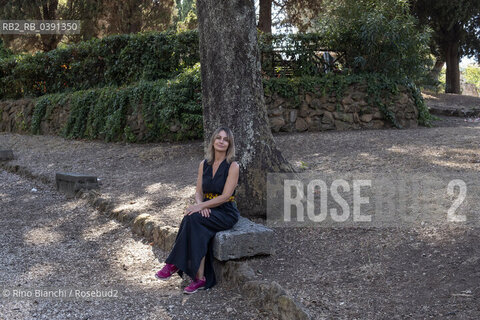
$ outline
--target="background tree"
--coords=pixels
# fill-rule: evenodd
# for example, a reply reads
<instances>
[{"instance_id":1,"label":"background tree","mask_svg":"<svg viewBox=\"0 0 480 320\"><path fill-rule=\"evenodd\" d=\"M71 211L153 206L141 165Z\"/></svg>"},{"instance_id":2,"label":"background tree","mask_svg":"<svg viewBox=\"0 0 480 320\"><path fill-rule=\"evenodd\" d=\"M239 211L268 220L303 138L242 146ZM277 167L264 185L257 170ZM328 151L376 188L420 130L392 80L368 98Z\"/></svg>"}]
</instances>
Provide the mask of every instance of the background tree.
<instances>
[{"instance_id":1,"label":"background tree","mask_svg":"<svg viewBox=\"0 0 480 320\"><path fill-rule=\"evenodd\" d=\"M226 1L208 0L197 0L197 8L199 23L200 53L203 105L204 136L207 140L214 129L221 125L226 125L234 131L238 150L238 159L241 169L239 188L239 204L242 214L250 216L266 216L266 172L289 171L293 170L276 147L268 122L261 77L260 73L259 52L257 44L257 33L255 21L255 12L253 0L230 0Z\"/></svg>"},{"instance_id":2,"label":"background tree","mask_svg":"<svg viewBox=\"0 0 480 320\"><path fill-rule=\"evenodd\" d=\"M479 90L480 88L480 66L479 66L470 65L465 68L463 75L464 74L465 82L475 84L475 85Z\"/></svg>"},{"instance_id":3,"label":"background tree","mask_svg":"<svg viewBox=\"0 0 480 320\"><path fill-rule=\"evenodd\" d=\"M82 20L80 35L1 35L6 47L12 48L15 52L30 51L49 51L56 48L60 41L67 43L84 41L97 37L113 34L135 33L141 31L162 31L168 28L172 24L176 11L174 0L128 0L124 1L104 0L67 0L63 1L53 0L0 0L0 19L7 20L54 20L58 19L69 20Z\"/></svg>"},{"instance_id":4,"label":"background tree","mask_svg":"<svg viewBox=\"0 0 480 320\"><path fill-rule=\"evenodd\" d=\"M312 25L311 22L319 15L322 10L322 0L259 0L259 8L258 29L265 33L272 33L272 26L276 26L280 28L285 28L290 29L294 26L300 32L307 32Z\"/></svg>"},{"instance_id":5,"label":"background tree","mask_svg":"<svg viewBox=\"0 0 480 320\"><path fill-rule=\"evenodd\" d=\"M259 3L259 10L258 29L264 33L271 34L272 32L272 4L273 0L260 0Z\"/></svg>"},{"instance_id":6,"label":"background tree","mask_svg":"<svg viewBox=\"0 0 480 320\"><path fill-rule=\"evenodd\" d=\"M279 6L285 10L284 19L279 24L295 26L299 32L310 32L314 21L325 9L323 3L325 2L322 0L279 0Z\"/></svg>"},{"instance_id":7,"label":"background tree","mask_svg":"<svg viewBox=\"0 0 480 320\"><path fill-rule=\"evenodd\" d=\"M58 11L59 9L59 0L0 0L0 19L5 20L54 20L59 19ZM2 39L4 40L6 46L15 48L24 47L30 50L39 49L45 51L49 51L55 49L64 35L60 35L43 34L41 35L2 35ZM18 38L17 44L13 46L13 42Z\"/></svg>"},{"instance_id":8,"label":"background tree","mask_svg":"<svg viewBox=\"0 0 480 320\"><path fill-rule=\"evenodd\" d=\"M103 0L106 34L121 34L136 33L142 31L162 31L168 28L172 22L175 15L175 0L126 0L122 1L110 0Z\"/></svg>"},{"instance_id":9,"label":"background tree","mask_svg":"<svg viewBox=\"0 0 480 320\"><path fill-rule=\"evenodd\" d=\"M476 0L460 0L456 1L444 0L411 0L411 7L412 11L418 18L421 24L430 26L434 30L433 38L438 48L440 54L437 60L441 65L442 60L446 62L446 87L445 92L450 93L460 93L460 75L459 64L461 57L467 55L472 56L476 56L477 61L480 61L480 1Z\"/></svg>"},{"instance_id":10,"label":"background tree","mask_svg":"<svg viewBox=\"0 0 480 320\"><path fill-rule=\"evenodd\" d=\"M79 34L65 35L63 40L66 40L67 43L76 43L82 41L86 41L98 37L101 31L99 21L104 10L104 5L103 1L95 0L67 0L66 5L59 8L59 15L65 20L81 20L81 28Z\"/></svg>"},{"instance_id":11,"label":"background tree","mask_svg":"<svg viewBox=\"0 0 480 320\"><path fill-rule=\"evenodd\" d=\"M416 19L410 14L408 4L401 0L365 0L361 1L353 0L324 0L324 11L320 16L314 29L319 32L327 47L345 54L343 68L354 72L381 73L393 78L407 78L414 81L422 79L429 67L430 60L429 39L429 33L418 29Z\"/></svg>"},{"instance_id":12,"label":"background tree","mask_svg":"<svg viewBox=\"0 0 480 320\"><path fill-rule=\"evenodd\" d=\"M192 8L195 8L195 4L194 0L176 0L176 5L178 13L177 12L177 17L178 21L182 21L185 20Z\"/></svg>"},{"instance_id":13,"label":"background tree","mask_svg":"<svg viewBox=\"0 0 480 320\"><path fill-rule=\"evenodd\" d=\"M184 1L177 0L177 4L178 12L176 26L177 32L182 32L184 31L197 29L198 25L198 21L196 7L196 3L192 0L182 0Z\"/></svg>"}]
</instances>

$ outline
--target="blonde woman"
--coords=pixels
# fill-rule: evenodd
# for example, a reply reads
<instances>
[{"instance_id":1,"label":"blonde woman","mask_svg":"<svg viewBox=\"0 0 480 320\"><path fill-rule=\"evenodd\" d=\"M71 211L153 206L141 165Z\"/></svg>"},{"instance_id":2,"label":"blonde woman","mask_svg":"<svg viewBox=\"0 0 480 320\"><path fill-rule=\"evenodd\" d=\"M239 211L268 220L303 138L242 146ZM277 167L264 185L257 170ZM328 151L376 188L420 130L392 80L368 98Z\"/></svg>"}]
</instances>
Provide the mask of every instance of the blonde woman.
<instances>
[{"instance_id":1,"label":"blonde woman","mask_svg":"<svg viewBox=\"0 0 480 320\"><path fill-rule=\"evenodd\" d=\"M155 274L158 279L165 280L176 272L181 276L185 273L192 279L191 283L184 289L184 293L191 294L200 289L208 289L216 284L215 274L213 269L212 242L216 232L232 228L237 222L239 218L239 212L234 201L234 196L239 176L239 165L233 160L235 155L234 137L230 129L226 127L219 127L213 134L210 140L206 159L199 164L195 198L197 203L187 208L179 229L174 246L166 260L166 265Z\"/></svg>"}]
</instances>

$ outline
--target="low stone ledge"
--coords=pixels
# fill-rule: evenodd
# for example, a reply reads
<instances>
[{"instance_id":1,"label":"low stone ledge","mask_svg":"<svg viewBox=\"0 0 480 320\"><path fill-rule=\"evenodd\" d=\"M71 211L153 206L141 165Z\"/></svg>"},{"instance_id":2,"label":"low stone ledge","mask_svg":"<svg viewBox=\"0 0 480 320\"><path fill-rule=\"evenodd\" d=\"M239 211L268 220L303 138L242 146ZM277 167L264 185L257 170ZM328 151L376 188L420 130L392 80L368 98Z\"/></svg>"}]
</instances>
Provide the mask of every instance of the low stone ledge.
<instances>
[{"instance_id":1,"label":"low stone ledge","mask_svg":"<svg viewBox=\"0 0 480 320\"><path fill-rule=\"evenodd\" d=\"M475 109L477 108L470 109L464 108L460 109L452 107L453 108L449 108L438 106L432 105L428 107L431 114L438 115L448 116L459 117L476 117L480 116L480 109Z\"/></svg>"},{"instance_id":2,"label":"low stone ledge","mask_svg":"<svg viewBox=\"0 0 480 320\"><path fill-rule=\"evenodd\" d=\"M272 254L273 247L273 230L270 229L262 225L255 223L241 216L236 225L231 229L217 233L214 239L213 246L213 254L216 259L222 261L230 260L264 254Z\"/></svg>"},{"instance_id":3,"label":"low stone ledge","mask_svg":"<svg viewBox=\"0 0 480 320\"><path fill-rule=\"evenodd\" d=\"M74 173L56 173L55 177L56 185L57 190L65 193L70 196L75 196L76 193L82 189L88 190L93 189L98 189L99 187L97 177L93 176L86 175Z\"/></svg>"},{"instance_id":4,"label":"low stone ledge","mask_svg":"<svg viewBox=\"0 0 480 320\"><path fill-rule=\"evenodd\" d=\"M12 150L0 150L0 161L7 161L12 160L14 159L14 155Z\"/></svg>"},{"instance_id":5,"label":"low stone ledge","mask_svg":"<svg viewBox=\"0 0 480 320\"><path fill-rule=\"evenodd\" d=\"M275 281L257 280L253 269L244 261L232 261L222 262L215 260L214 265L217 281L227 281L237 285L242 295L260 309L268 312L277 319L286 320L309 320L313 318L304 307L279 284Z\"/></svg>"}]
</instances>

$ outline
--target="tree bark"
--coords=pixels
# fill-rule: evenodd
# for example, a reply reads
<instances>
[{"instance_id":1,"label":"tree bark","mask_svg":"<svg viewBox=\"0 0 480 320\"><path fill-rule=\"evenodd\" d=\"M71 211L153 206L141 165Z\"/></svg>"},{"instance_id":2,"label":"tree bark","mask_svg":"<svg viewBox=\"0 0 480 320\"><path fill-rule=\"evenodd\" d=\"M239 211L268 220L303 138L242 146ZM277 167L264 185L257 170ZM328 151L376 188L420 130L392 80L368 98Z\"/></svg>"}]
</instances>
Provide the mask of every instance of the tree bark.
<instances>
[{"instance_id":1,"label":"tree bark","mask_svg":"<svg viewBox=\"0 0 480 320\"><path fill-rule=\"evenodd\" d=\"M445 59L444 59L441 57L437 57L436 61L434 66L430 72L430 76L432 80L438 81L440 74L442 69L445 64Z\"/></svg>"},{"instance_id":2,"label":"tree bark","mask_svg":"<svg viewBox=\"0 0 480 320\"><path fill-rule=\"evenodd\" d=\"M259 16L258 29L264 33L272 34L272 0L260 0L259 3Z\"/></svg>"},{"instance_id":3,"label":"tree bark","mask_svg":"<svg viewBox=\"0 0 480 320\"><path fill-rule=\"evenodd\" d=\"M461 94L460 87L460 72L459 68L460 58L459 45L459 41L453 41L445 44L444 50L445 54L446 62L446 85L445 92L450 93Z\"/></svg>"},{"instance_id":4,"label":"tree bark","mask_svg":"<svg viewBox=\"0 0 480 320\"><path fill-rule=\"evenodd\" d=\"M239 184L237 190L238 206L243 216L256 217L266 217L266 172L291 172L292 168L277 148L269 126L260 71L259 54L253 0L197 0L197 8L199 24L200 52L203 104L204 137L206 146L213 131L221 125L228 126L234 133L238 161L241 169Z\"/></svg>"},{"instance_id":5,"label":"tree bark","mask_svg":"<svg viewBox=\"0 0 480 320\"><path fill-rule=\"evenodd\" d=\"M60 35L50 34L40 34L42 49L45 53L46 52L56 49L57 45L62 40L63 35L59 34ZM52 1L47 1L43 3L42 8L42 20L56 20L57 16L58 0L50 0Z\"/></svg>"}]
</instances>

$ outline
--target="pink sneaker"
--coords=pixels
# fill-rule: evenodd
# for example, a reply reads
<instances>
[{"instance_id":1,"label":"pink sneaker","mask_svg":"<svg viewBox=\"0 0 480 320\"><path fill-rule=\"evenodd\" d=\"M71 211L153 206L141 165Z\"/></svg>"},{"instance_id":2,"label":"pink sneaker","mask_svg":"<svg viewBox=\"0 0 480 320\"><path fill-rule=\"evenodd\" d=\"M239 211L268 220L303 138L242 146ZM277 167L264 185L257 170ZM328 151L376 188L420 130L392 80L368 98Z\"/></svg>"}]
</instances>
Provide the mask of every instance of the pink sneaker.
<instances>
[{"instance_id":1,"label":"pink sneaker","mask_svg":"<svg viewBox=\"0 0 480 320\"><path fill-rule=\"evenodd\" d=\"M175 265L171 264L165 264L165 266L155 274L155 277L158 279L162 280L166 280L171 277L171 275L178 271L178 269Z\"/></svg>"},{"instance_id":2,"label":"pink sneaker","mask_svg":"<svg viewBox=\"0 0 480 320\"><path fill-rule=\"evenodd\" d=\"M196 279L189 284L190 285L186 287L183 292L187 294L192 294L196 292L198 291L196 290L201 290L205 289L206 280L204 276L203 280L197 279Z\"/></svg>"}]
</instances>

